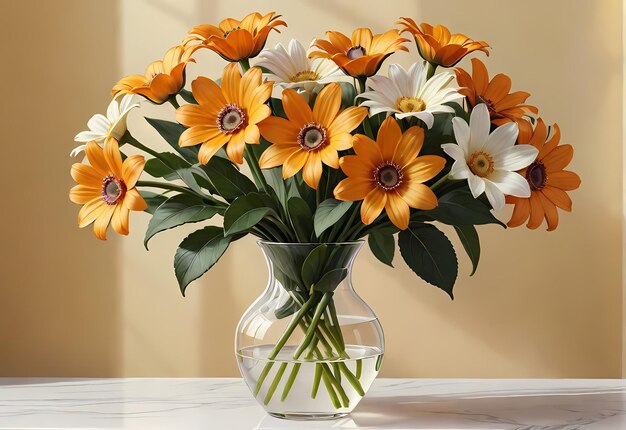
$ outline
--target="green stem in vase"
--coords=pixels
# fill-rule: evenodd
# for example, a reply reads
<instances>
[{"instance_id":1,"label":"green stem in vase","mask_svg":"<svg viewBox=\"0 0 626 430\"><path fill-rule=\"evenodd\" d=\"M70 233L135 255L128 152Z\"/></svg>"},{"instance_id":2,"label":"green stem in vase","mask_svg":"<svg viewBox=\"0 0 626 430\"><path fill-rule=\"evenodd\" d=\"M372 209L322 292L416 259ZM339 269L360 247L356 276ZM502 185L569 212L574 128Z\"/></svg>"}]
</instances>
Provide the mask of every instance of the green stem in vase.
<instances>
[{"instance_id":1,"label":"green stem in vase","mask_svg":"<svg viewBox=\"0 0 626 430\"><path fill-rule=\"evenodd\" d=\"M322 375L322 370L321 365L320 363L316 363L315 367L315 371L313 385L311 393L311 399L315 399L317 395L321 381Z\"/></svg>"},{"instance_id":2,"label":"green stem in vase","mask_svg":"<svg viewBox=\"0 0 626 430\"><path fill-rule=\"evenodd\" d=\"M281 401L284 401L287 397L294 383L301 366L301 363L294 363L294 365L291 371L288 379L281 396Z\"/></svg>"},{"instance_id":3,"label":"green stem in vase","mask_svg":"<svg viewBox=\"0 0 626 430\"><path fill-rule=\"evenodd\" d=\"M285 371L288 364L287 362L283 362L280 366L276 376L273 381L267 393L264 402L266 406L270 401L273 395L276 390L279 383Z\"/></svg>"},{"instance_id":4,"label":"green stem in vase","mask_svg":"<svg viewBox=\"0 0 626 430\"><path fill-rule=\"evenodd\" d=\"M362 359L357 359L356 364L356 368L355 377L360 380L362 372Z\"/></svg>"},{"instance_id":5,"label":"green stem in vase","mask_svg":"<svg viewBox=\"0 0 626 430\"><path fill-rule=\"evenodd\" d=\"M273 365L276 357L284 346L288 339L292 334L295 329L308 310L313 305L314 296L311 296L302 306L298 312L294 317L285 331L271 352L268 357L268 362L263 369L259 377L259 379L254 390L254 396L257 396L266 377Z\"/></svg>"},{"instance_id":6,"label":"green stem in vase","mask_svg":"<svg viewBox=\"0 0 626 430\"><path fill-rule=\"evenodd\" d=\"M304 351L308 345L312 342L315 331L321 316L332 297L332 293L326 291L322 297L318 304L313 317L306 332L305 337L296 351L293 355L294 360L299 358L299 357Z\"/></svg>"},{"instance_id":7,"label":"green stem in vase","mask_svg":"<svg viewBox=\"0 0 626 430\"><path fill-rule=\"evenodd\" d=\"M322 369L321 373L321 377L325 385L330 398L333 405L336 409L340 409L341 405L331 382L331 378L328 375L324 370L324 363L319 363L320 368Z\"/></svg>"}]
</instances>

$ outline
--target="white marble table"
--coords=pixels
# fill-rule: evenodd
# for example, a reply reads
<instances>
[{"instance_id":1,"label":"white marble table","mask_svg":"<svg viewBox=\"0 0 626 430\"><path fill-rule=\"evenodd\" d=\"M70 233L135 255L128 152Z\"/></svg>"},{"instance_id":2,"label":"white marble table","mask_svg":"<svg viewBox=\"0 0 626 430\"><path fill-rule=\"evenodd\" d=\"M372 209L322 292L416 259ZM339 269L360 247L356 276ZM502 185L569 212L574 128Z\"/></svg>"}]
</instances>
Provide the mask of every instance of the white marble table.
<instances>
[{"instance_id":1,"label":"white marble table","mask_svg":"<svg viewBox=\"0 0 626 430\"><path fill-rule=\"evenodd\" d=\"M0 378L0 429L203 429L207 430L272 429L520 429L528 430L553 429L626 429L626 380L472 380L450 379L379 379L351 416L334 421L316 422L291 422L270 417L256 404L241 379L76 379Z\"/></svg>"}]
</instances>

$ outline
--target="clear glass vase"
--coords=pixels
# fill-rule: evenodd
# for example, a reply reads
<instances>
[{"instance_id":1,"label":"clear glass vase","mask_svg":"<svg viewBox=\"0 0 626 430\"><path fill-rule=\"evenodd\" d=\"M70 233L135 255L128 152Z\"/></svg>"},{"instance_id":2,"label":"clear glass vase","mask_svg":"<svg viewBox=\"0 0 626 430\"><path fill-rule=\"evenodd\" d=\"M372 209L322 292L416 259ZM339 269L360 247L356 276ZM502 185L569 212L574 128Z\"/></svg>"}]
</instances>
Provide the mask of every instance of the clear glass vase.
<instances>
[{"instance_id":1,"label":"clear glass vase","mask_svg":"<svg viewBox=\"0 0 626 430\"><path fill-rule=\"evenodd\" d=\"M324 244L294 244L265 242L261 241L260 245L265 255L269 271L269 282L264 292L242 316L237 329L235 351L242 376L255 397L270 415L282 418L307 420L338 418L351 412L368 390L379 371L384 353L384 340L382 328L372 309L354 291L351 281L351 271L354 260L363 242Z\"/></svg>"}]
</instances>

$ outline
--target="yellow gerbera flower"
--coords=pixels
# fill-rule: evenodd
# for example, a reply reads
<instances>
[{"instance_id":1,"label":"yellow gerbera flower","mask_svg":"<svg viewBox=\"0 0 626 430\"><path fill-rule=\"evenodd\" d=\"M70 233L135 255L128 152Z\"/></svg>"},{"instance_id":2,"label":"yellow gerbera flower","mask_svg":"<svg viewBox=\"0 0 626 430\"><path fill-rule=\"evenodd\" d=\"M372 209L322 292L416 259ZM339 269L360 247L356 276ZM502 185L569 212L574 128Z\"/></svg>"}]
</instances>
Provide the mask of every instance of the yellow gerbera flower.
<instances>
[{"instance_id":1,"label":"yellow gerbera flower","mask_svg":"<svg viewBox=\"0 0 626 430\"><path fill-rule=\"evenodd\" d=\"M354 138L354 148L356 155L343 156L340 161L341 168L348 177L340 182L334 190L334 195L338 200L353 201L363 200L361 208L361 218L364 224L370 224L385 210L392 223L402 230L408 228L410 217L410 208L429 210L437 206L437 198L431 189L422 183L434 178L444 167L447 161L443 158L433 155L418 156L424 141L424 129L415 126L402 133L398 124L393 117L388 117L382 124L375 142L365 135L357 134Z\"/></svg>"},{"instance_id":2,"label":"yellow gerbera flower","mask_svg":"<svg viewBox=\"0 0 626 430\"><path fill-rule=\"evenodd\" d=\"M309 57L327 58L332 60L347 74L353 77L368 77L376 74L385 59L397 50L408 51L407 47L403 45L409 39L402 38L397 30L390 30L383 34L373 35L369 28L357 28L350 38L340 32L332 31L325 32L330 41L317 39L313 45L323 50L312 52Z\"/></svg>"},{"instance_id":3,"label":"yellow gerbera flower","mask_svg":"<svg viewBox=\"0 0 626 430\"><path fill-rule=\"evenodd\" d=\"M201 25L194 27L189 31L190 35L182 43L189 44L199 40L200 44L191 46L192 52L200 48L207 48L213 50L228 61L235 62L257 56L264 47L268 36L271 30L280 31L275 27L288 25L283 21L277 19L281 16L272 12L265 15L256 12L248 15L241 21L230 18L221 21L217 27L210 25Z\"/></svg>"},{"instance_id":4,"label":"yellow gerbera flower","mask_svg":"<svg viewBox=\"0 0 626 430\"><path fill-rule=\"evenodd\" d=\"M85 152L90 165L77 163L72 166L71 176L78 184L71 189L69 196L72 202L83 205L78 215L78 222L80 229L94 222L93 232L99 239L106 240L106 231L110 222L115 231L122 235L127 235L129 230L128 224L130 211L144 211L147 207L146 203L135 187L137 181L143 171L145 163L144 157L137 155L127 157L123 162L116 139L109 137L105 142L103 149L93 141L86 144Z\"/></svg>"},{"instance_id":5,"label":"yellow gerbera flower","mask_svg":"<svg viewBox=\"0 0 626 430\"><path fill-rule=\"evenodd\" d=\"M338 151L346 150L352 147L352 132L363 120L367 115L367 108L353 106L341 111L341 88L339 84L333 83L326 86L319 94L312 110L301 95L291 89L284 89L282 97L283 105L288 119L271 116L258 125L264 138L273 143L260 157L260 168L270 168L282 165L283 178L287 179L303 169L303 179L312 188L317 189L322 173L322 163L336 169L339 168Z\"/></svg>"},{"instance_id":6,"label":"yellow gerbera flower","mask_svg":"<svg viewBox=\"0 0 626 430\"><path fill-rule=\"evenodd\" d=\"M414 20L410 18L402 18L396 23L402 25L401 33L407 31L414 36L419 53L429 63L445 67L452 67L468 54L475 51L482 51L489 57L488 43L483 41L474 41L461 33L451 34L448 28L442 25L433 26L424 22L418 26Z\"/></svg>"},{"instance_id":7,"label":"yellow gerbera flower","mask_svg":"<svg viewBox=\"0 0 626 430\"><path fill-rule=\"evenodd\" d=\"M271 115L271 109L265 103L271 95L273 82L262 83L262 71L255 67L248 70L242 77L237 63L231 63L224 69L221 88L213 81L202 76L192 82L192 93L198 104L190 104L182 106L176 110L176 120L189 128L182 133L179 140L179 146L184 147L202 144L199 153L199 161L204 165L225 143L228 157L235 163L243 164L243 155L246 143L258 145L260 137L258 123Z\"/></svg>"},{"instance_id":8,"label":"yellow gerbera flower","mask_svg":"<svg viewBox=\"0 0 626 430\"><path fill-rule=\"evenodd\" d=\"M183 46L177 46L168 50L162 60L156 61L150 64L147 68L144 75L133 75L127 76L119 80L112 89L112 94L137 94L143 96L157 104L161 104L168 100L171 96L177 94L183 87L185 83L185 69L188 62L194 62L195 60L189 58L190 52L186 50Z\"/></svg>"}]
</instances>

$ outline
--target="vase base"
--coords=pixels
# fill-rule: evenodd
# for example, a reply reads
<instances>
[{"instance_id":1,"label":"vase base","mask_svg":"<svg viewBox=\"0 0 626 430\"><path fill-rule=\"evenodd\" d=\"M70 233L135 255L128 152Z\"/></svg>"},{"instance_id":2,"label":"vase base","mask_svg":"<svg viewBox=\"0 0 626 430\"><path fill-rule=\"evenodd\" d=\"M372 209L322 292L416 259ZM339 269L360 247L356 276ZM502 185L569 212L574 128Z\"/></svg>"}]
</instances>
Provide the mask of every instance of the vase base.
<instances>
[{"instance_id":1,"label":"vase base","mask_svg":"<svg viewBox=\"0 0 626 430\"><path fill-rule=\"evenodd\" d=\"M300 414L296 413L281 413L267 412L270 416L281 419L299 421L313 421L332 420L342 418L349 414L347 413L304 413Z\"/></svg>"}]
</instances>

